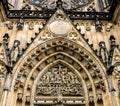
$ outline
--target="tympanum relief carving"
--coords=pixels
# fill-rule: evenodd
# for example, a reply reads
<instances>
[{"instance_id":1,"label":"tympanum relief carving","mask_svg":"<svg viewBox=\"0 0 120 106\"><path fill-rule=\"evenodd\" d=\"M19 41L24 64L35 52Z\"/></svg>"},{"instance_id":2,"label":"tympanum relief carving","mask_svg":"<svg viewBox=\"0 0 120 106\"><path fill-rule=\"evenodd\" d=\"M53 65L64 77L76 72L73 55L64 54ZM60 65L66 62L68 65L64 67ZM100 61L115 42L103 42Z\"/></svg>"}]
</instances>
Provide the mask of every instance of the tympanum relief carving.
<instances>
[{"instance_id":1,"label":"tympanum relief carving","mask_svg":"<svg viewBox=\"0 0 120 106\"><path fill-rule=\"evenodd\" d=\"M51 68L41 77L38 85L37 88L36 92L37 96L43 95L46 96L56 96L60 95L67 96L84 96L83 89L81 82L79 80L78 76L74 73L71 71L72 70L60 64L57 64L57 65L52 68Z\"/></svg>"}]
</instances>

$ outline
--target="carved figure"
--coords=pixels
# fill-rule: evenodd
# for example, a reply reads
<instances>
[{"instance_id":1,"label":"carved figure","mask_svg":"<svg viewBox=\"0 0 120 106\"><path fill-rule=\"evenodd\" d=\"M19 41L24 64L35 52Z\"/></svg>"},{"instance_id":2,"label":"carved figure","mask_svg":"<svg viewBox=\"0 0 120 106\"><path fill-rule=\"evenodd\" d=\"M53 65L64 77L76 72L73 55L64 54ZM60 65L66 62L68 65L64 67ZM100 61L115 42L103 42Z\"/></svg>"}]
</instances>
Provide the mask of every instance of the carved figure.
<instances>
[{"instance_id":1,"label":"carved figure","mask_svg":"<svg viewBox=\"0 0 120 106\"><path fill-rule=\"evenodd\" d=\"M20 50L19 45L20 47L20 41L16 40L15 39L14 44L11 50L11 60L12 62L16 62L17 60L17 58L20 54Z\"/></svg>"},{"instance_id":2,"label":"carved figure","mask_svg":"<svg viewBox=\"0 0 120 106\"><path fill-rule=\"evenodd\" d=\"M106 47L105 42L101 41L99 44L100 49L99 52L100 59L106 64L107 64L108 56L108 52Z\"/></svg>"},{"instance_id":3,"label":"carved figure","mask_svg":"<svg viewBox=\"0 0 120 106\"><path fill-rule=\"evenodd\" d=\"M68 96L73 95L83 96L84 95L83 93L83 89L81 83L78 79L78 76L77 76L69 69L64 66L60 64L59 64L54 67L48 70L48 72L43 75L42 78L41 78L36 91L37 91L36 94L39 95L57 95L59 94L64 96L64 95Z\"/></svg>"}]
</instances>

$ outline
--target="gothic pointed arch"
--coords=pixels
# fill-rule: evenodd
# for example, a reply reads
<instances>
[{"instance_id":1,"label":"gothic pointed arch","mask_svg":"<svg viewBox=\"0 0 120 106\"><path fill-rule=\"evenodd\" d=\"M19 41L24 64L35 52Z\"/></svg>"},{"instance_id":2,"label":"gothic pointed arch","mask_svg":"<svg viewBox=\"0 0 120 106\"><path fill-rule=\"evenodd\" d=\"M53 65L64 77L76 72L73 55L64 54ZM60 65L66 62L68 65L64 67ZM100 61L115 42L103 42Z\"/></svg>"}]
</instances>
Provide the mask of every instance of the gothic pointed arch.
<instances>
[{"instance_id":1,"label":"gothic pointed arch","mask_svg":"<svg viewBox=\"0 0 120 106\"><path fill-rule=\"evenodd\" d=\"M18 61L13 68L12 72L11 91L8 95L8 101L10 100L9 104L19 106L45 106L43 105L54 106L59 105L64 106L68 106L72 104L74 105L87 106L102 106L111 105L111 103L107 104L105 100L111 101L111 98L106 96L105 93L109 94L111 87L108 79L106 75L106 69L105 67L94 53L87 41L89 40L83 38L80 30L77 30L70 20L62 10L58 9L56 12L47 23L43 29L43 30L38 33L37 32L37 36L26 50L22 56ZM15 100L11 99L11 94Z\"/></svg>"},{"instance_id":2,"label":"gothic pointed arch","mask_svg":"<svg viewBox=\"0 0 120 106\"><path fill-rule=\"evenodd\" d=\"M40 44L33 49L29 52L25 54L24 58L20 60L16 66L13 71L13 80L11 88L12 92L9 95L9 96L13 94L16 98L16 104L19 106L20 103L23 106L29 105L33 106L38 104L39 105L43 106L44 104L55 105L60 102L64 105L69 105L70 102L74 105L78 104L81 105L87 106L88 105L92 105L96 106L100 104L105 104L103 100L104 97L105 99L105 93L109 93L109 87L107 79L105 77L105 70L103 66L100 62L100 61L96 59L94 55L93 55L87 50L82 46L70 40L66 39L62 37L58 37L60 38L55 38L47 41L44 43ZM72 85L72 80L75 81L75 77L77 80L73 83L76 85ZM57 89L61 89L63 90L58 93L55 92L59 90ZM65 69L67 74L63 76L63 73L65 73ZM62 82L65 80L69 82L70 83ZM60 69L61 74L55 74L59 72ZM61 75L65 78L60 78L60 75ZM74 88L77 87L75 92ZM52 78L53 82L50 82ZM73 99L71 100L70 98L74 98L74 101ZM54 86L53 90L52 86ZM46 87L46 91L44 90ZM68 79L71 78L70 80Z\"/></svg>"},{"instance_id":3,"label":"gothic pointed arch","mask_svg":"<svg viewBox=\"0 0 120 106\"><path fill-rule=\"evenodd\" d=\"M120 35L119 37L120 29L120 4L118 0L1 0L0 3L0 71L0 106L119 106L120 102Z\"/></svg>"}]
</instances>

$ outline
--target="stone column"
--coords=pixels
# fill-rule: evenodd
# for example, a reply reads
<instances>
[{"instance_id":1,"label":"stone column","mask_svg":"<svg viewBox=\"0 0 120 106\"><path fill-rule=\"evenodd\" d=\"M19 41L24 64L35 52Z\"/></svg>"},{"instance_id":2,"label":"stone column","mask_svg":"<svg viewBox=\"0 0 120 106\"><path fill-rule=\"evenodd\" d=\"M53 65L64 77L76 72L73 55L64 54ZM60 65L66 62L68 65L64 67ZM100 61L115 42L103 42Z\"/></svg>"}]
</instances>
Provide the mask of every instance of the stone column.
<instances>
[{"instance_id":1,"label":"stone column","mask_svg":"<svg viewBox=\"0 0 120 106\"><path fill-rule=\"evenodd\" d=\"M0 106L6 106L6 104L8 93L10 89L11 83L11 74L10 73L8 74L7 75L5 83L3 92L2 97L1 103Z\"/></svg>"},{"instance_id":2,"label":"stone column","mask_svg":"<svg viewBox=\"0 0 120 106\"><path fill-rule=\"evenodd\" d=\"M112 81L112 77L113 78L111 75L107 77L110 79L108 80L109 82L110 93L111 101L111 105L114 106L120 106L116 103L118 103L117 99L116 90L114 87L114 85Z\"/></svg>"},{"instance_id":3,"label":"stone column","mask_svg":"<svg viewBox=\"0 0 120 106\"><path fill-rule=\"evenodd\" d=\"M6 89L3 93L3 94L0 106L6 106L6 103L8 91Z\"/></svg>"}]
</instances>

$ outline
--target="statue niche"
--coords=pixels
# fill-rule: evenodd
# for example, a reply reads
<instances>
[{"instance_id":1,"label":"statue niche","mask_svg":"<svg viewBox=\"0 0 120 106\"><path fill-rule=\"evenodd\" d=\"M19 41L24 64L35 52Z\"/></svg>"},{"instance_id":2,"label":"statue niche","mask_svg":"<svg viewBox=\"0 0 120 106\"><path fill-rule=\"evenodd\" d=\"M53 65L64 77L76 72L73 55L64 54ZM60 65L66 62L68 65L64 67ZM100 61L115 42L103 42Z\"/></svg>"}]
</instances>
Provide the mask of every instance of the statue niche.
<instances>
[{"instance_id":1,"label":"statue niche","mask_svg":"<svg viewBox=\"0 0 120 106\"><path fill-rule=\"evenodd\" d=\"M41 77L36 90L36 95L39 96L60 96L58 95L67 96L79 96L83 97L84 96L83 92L83 88L81 82L79 80L78 76L74 73L68 68L60 64L57 64L57 65L51 68Z\"/></svg>"}]
</instances>

